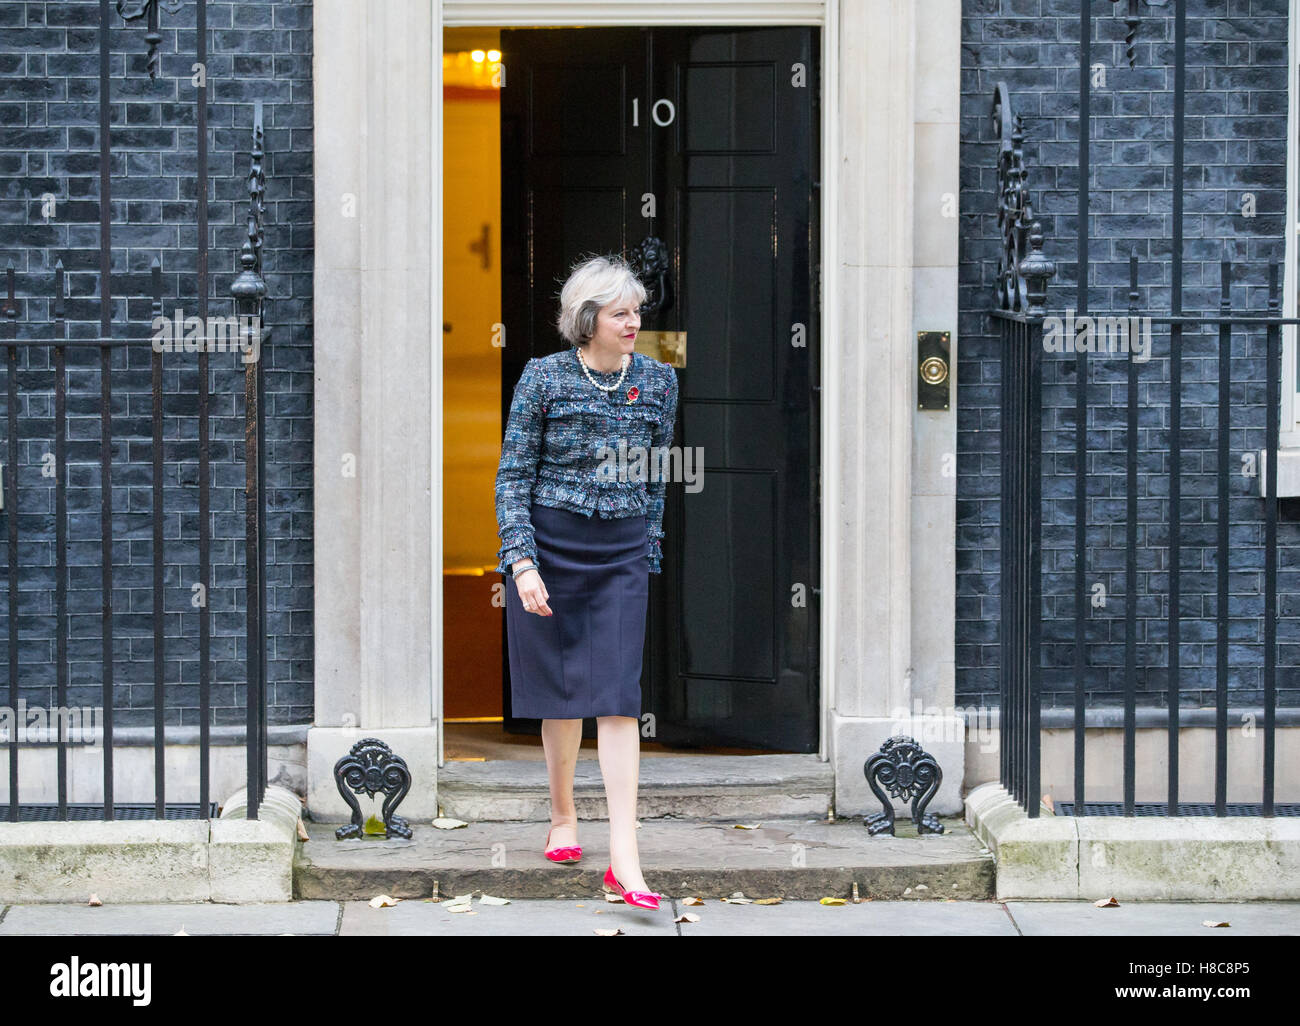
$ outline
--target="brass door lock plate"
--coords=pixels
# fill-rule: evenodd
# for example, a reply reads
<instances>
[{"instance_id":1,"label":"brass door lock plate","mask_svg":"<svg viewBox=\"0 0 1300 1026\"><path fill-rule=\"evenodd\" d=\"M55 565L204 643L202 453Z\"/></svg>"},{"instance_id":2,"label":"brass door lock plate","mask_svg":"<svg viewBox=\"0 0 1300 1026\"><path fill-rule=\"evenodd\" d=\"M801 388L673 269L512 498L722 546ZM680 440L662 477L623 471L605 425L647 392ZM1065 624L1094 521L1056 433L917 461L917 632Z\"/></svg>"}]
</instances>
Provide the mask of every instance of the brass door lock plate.
<instances>
[{"instance_id":1,"label":"brass door lock plate","mask_svg":"<svg viewBox=\"0 0 1300 1026\"><path fill-rule=\"evenodd\" d=\"M945 331L919 331L918 335L917 360L917 409L922 410L948 410L950 406L950 333Z\"/></svg>"}]
</instances>

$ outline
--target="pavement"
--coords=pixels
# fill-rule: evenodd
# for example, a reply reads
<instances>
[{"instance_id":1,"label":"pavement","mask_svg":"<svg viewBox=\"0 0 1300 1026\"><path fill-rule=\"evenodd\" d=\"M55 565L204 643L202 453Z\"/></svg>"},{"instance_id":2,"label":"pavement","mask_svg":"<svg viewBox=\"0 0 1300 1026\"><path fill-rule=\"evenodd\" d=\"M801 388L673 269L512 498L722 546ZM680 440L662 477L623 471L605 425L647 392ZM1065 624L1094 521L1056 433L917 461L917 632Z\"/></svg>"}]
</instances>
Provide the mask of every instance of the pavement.
<instances>
[{"instance_id":1,"label":"pavement","mask_svg":"<svg viewBox=\"0 0 1300 1026\"><path fill-rule=\"evenodd\" d=\"M473 896L466 911L454 912L452 899L403 899L390 907L371 907L370 902L317 900L241 905L204 903L108 905L33 904L0 907L0 936L153 936L174 934L241 936L596 936L595 931L619 929L626 936L835 936L894 935L957 936L1275 936L1300 934L1300 902L1199 903L1121 902L1118 907L1096 908L1089 902L863 900L834 906L806 900L786 900L772 905L742 904L707 897L701 905L686 906L680 897L665 901L657 913L606 901L599 893L579 899L510 899L508 904L484 904L480 893ZM697 922L674 922L685 912L699 917ZM1206 927L1205 921L1229 923L1227 927Z\"/></svg>"}]
</instances>

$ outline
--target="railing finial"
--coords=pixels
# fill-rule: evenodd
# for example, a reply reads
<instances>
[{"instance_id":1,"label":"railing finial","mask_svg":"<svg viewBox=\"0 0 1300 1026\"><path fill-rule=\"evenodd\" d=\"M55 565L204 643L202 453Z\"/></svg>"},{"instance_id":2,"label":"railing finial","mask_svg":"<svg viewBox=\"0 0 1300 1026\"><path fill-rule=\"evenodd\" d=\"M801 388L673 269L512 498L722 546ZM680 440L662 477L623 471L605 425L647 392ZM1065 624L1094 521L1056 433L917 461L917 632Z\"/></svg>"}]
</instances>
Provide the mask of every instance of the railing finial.
<instances>
[{"instance_id":1,"label":"railing finial","mask_svg":"<svg viewBox=\"0 0 1300 1026\"><path fill-rule=\"evenodd\" d=\"M1045 304L1048 281L1057 272L1054 262L1045 257L1042 251L1043 237L1041 222L1034 221L1029 232L1030 254L1019 262L1017 269L1019 274L1027 283L1026 294L1028 305L1026 312L1029 316L1038 317L1045 315Z\"/></svg>"},{"instance_id":2,"label":"railing finial","mask_svg":"<svg viewBox=\"0 0 1300 1026\"><path fill-rule=\"evenodd\" d=\"M998 224L1002 247L995 287L998 308L1038 316L1043 316L1048 278L1055 274L1055 265L1042 254L1043 233L1040 222L1034 219L1023 152L1024 128L1021 116L1013 112L1006 82L999 82L996 87L992 110L993 128L1000 142L998 161Z\"/></svg>"}]
</instances>

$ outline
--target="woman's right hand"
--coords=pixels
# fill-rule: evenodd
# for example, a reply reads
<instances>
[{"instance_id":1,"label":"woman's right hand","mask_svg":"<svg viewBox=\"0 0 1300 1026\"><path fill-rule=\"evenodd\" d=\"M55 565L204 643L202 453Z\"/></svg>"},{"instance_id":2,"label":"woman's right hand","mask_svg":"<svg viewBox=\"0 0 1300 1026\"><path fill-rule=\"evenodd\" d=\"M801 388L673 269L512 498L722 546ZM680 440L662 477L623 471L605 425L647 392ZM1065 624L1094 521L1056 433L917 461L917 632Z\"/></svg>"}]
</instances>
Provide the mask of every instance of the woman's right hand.
<instances>
[{"instance_id":1,"label":"woman's right hand","mask_svg":"<svg viewBox=\"0 0 1300 1026\"><path fill-rule=\"evenodd\" d=\"M512 566L517 589L525 611L539 615L549 616L554 614L545 601L549 596L539 572L533 563L520 563Z\"/></svg>"}]
</instances>

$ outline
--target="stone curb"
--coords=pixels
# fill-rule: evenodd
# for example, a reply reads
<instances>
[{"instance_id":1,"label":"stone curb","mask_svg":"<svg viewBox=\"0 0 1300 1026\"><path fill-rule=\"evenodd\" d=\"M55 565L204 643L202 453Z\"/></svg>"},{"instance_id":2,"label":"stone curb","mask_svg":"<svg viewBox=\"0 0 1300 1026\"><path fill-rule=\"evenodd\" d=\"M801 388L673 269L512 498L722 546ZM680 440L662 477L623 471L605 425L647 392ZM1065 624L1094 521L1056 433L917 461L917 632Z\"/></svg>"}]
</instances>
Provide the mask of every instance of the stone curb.
<instances>
[{"instance_id":1,"label":"stone curb","mask_svg":"<svg viewBox=\"0 0 1300 1026\"><path fill-rule=\"evenodd\" d=\"M292 874L301 801L291 792L272 785L259 809L259 820L244 820L246 805L243 790L226 800L219 820L139 820L0 823L0 904L84 902L93 894L106 904L207 901L236 903L292 900Z\"/></svg>"},{"instance_id":2,"label":"stone curb","mask_svg":"<svg viewBox=\"0 0 1300 1026\"><path fill-rule=\"evenodd\" d=\"M1040 817L1032 821L1000 783L988 783L973 789L966 799L966 823L996 858L996 895L998 900L1035 899L1194 901L1300 900L1300 819L1254 817L1060 817L1040 805Z\"/></svg>"}]
</instances>

